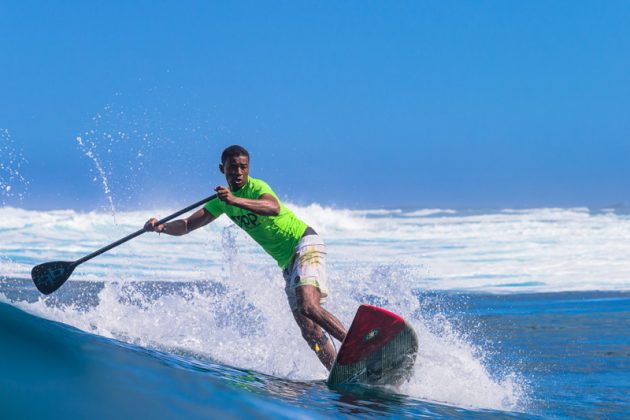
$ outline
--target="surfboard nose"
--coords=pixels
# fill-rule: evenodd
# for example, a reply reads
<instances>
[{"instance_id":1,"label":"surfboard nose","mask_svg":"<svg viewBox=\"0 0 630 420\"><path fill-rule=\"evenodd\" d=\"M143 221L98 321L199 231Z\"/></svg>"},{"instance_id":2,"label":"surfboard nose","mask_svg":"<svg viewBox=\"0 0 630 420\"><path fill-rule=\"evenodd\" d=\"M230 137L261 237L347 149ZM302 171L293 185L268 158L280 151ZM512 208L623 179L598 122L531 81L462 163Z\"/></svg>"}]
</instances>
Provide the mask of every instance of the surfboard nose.
<instances>
[{"instance_id":1,"label":"surfboard nose","mask_svg":"<svg viewBox=\"0 0 630 420\"><path fill-rule=\"evenodd\" d=\"M418 349L418 340L415 331L403 318L396 314L379 307L368 305L361 305L358 309L347 335L340 349L328 379L328 385L335 385L353 383L361 383L377 385L399 385L410 378Z\"/></svg>"}]
</instances>

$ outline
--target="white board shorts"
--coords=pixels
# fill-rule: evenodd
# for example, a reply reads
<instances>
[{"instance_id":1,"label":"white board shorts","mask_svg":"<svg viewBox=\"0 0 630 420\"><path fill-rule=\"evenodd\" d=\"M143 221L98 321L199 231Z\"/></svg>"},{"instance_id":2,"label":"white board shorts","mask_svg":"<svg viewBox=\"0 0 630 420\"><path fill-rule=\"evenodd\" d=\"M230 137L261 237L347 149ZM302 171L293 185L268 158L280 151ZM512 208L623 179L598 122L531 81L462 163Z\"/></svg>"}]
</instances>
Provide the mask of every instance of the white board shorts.
<instances>
[{"instance_id":1,"label":"white board shorts","mask_svg":"<svg viewBox=\"0 0 630 420\"><path fill-rule=\"evenodd\" d=\"M328 294L328 285L326 269L326 248L324 243L319 235L313 234L302 237L295 249L295 254L289 266L283 270L283 274L286 284L285 289L291 310L296 311L298 307L295 288L305 285L311 285L316 287L321 293L320 304L325 304Z\"/></svg>"}]
</instances>

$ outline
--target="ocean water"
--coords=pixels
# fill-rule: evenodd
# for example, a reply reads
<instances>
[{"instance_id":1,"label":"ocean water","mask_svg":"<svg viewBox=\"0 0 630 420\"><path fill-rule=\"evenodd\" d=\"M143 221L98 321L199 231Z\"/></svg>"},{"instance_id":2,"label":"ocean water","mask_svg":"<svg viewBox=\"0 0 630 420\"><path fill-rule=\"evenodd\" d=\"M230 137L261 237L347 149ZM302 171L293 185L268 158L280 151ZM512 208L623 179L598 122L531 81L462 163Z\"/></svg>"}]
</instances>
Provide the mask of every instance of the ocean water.
<instances>
[{"instance_id":1,"label":"ocean water","mask_svg":"<svg viewBox=\"0 0 630 420\"><path fill-rule=\"evenodd\" d=\"M55 414L79 417L241 417L308 418L331 417L411 417L622 418L630 416L630 258L630 216L619 209L590 210L583 208L476 211L437 209L399 210L349 210L314 206L289 206L320 233L328 244L331 294L327 307L348 327L360 302L382 306L407 318L418 333L420 348L413 378L397 390L360 387L329 388L325 384L326 372L301 338L286 302L280 269L248 237L225 218L182 238L147 233L78 267L63 288L45 298L31 285L30 270L36 264L56 260L75 260L138 229L149 216L167 216L177 208L124 212L32 211L8 207L0 208L0 367L0 403L9 418L44 416L55 406Z\"/></svg>"}]
</instances>

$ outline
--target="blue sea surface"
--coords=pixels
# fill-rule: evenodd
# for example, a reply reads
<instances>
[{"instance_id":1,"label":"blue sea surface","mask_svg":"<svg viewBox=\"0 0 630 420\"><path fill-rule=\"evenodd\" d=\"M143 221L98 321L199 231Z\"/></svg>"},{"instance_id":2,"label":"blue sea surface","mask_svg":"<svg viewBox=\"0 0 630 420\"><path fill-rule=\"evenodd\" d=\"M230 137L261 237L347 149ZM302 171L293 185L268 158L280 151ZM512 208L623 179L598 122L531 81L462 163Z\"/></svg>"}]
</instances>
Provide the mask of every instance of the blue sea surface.
<instances>
[{"instance_id":1,"label":"blue sea surface","mask_svg":"<svg viewBox=\"0 0 630 420\"><path fill-rule=\"evenodd\" d=\"M28 279L4 279L0 285L6 303L0 303L0 390L0 403L7 418L71 417L76 418L251 418L402 417L533 418L624 418L630 413L630 296L628 292L580 292L500 295L493 294L423 293L418 295L425 311L448 307L453 308L453 316L461 320L462 325L475 323L479 340L494 343L487 364L509 357L529 384L529 395L521 408L512 411L477 409L421 399L390 389L375 389L361 386L329 388L323 380L292 380L215 362L204 355L183 351L164 352L88 333L67 325L33 316L12 305L39 300ZM103 285L72 282L58 299L91 301ZM283 344L271 341L267 351ZM173 288L165 288L163 294L175 293ZM160 293L160 288L152 287L152 293ZM60 300L48 305L60 305ZM237 352L249 349L230 349Z\"/></svg>"},{"instance_id":2,"label":"blue sea surface","mask_svg":"<svg viewBox=\"0 0 630 420\"><path fill-rule=\"evenodd\" d=\"M301 337L287 303L281 270L250 238L224 217L185 237L145 234L79 266L65 285L49 296L40 295L30 279L30 268L45 261L76 260L140 228L149 215L166 215L173 210L80 213L75 210L40 211L0 207L0 349L0 407L7 418L71 417L90 418L233 418L406 417L627 418L630 414L630 265L627 255L630 215L615 210L553 209L462 211L444 209L396 210L354 210L288 205L310 225L315 226L326 242L330 295L326 305L347 327L362 302L379 306L402 315L416 330L420 346L411 380L396 389L378 389L362 386L330 388L325 383L327 373Z\"/></svg>"}]
</instances>

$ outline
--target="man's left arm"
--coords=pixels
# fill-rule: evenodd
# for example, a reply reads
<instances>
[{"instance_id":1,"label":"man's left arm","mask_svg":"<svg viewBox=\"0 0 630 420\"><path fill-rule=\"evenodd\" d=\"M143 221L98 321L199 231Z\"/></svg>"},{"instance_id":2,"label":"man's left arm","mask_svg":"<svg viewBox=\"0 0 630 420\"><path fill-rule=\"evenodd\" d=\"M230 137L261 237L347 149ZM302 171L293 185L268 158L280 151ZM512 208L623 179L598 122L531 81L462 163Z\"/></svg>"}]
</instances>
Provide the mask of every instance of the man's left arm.
<instances>
[{"instance_id":1,"label":"man's left arm","mask_svg":"<svg viewBox=\"0 0 630 420\"><path fill-rule=\"evenodd\" d=\"M273 195L266 193L262 194L258 199L248 199L234 196L230 190L221 186L214 189L217 193L218 198L229 205L235 206L249 211L256 214L264 216L278 216L280 212L280 206L278 200Z\"/></svg>"}]
</instances>

